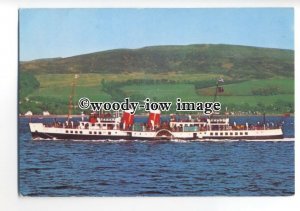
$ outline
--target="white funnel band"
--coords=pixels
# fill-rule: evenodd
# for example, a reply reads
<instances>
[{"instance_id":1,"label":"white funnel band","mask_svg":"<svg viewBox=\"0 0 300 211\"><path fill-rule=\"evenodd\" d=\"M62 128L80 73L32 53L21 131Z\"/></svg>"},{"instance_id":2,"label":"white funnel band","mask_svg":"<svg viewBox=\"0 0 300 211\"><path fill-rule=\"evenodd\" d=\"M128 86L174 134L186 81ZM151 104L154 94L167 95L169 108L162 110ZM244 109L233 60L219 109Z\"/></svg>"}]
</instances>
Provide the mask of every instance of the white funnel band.
<instances>
[{"instance_id":1,"label":"white funnel band","mask_svg":"<svg viewBox=\"0 0 300 211\"><path fill-rule=\"evenodd\" d=\"M126 113L130 113L131 114L135 111L132 109L130 109L128 110L123 111Z\"/></svg>"},{"instance_id":2,"label":"white funnel band","mask_svg":"<svg viewBox=\"0 0 300 211\"><path fill-rule=\"evenodd\" d=\"M150 113L159 114L161 114L161 111L159 110L150 110Z\"/></svg>"}]
</instances>

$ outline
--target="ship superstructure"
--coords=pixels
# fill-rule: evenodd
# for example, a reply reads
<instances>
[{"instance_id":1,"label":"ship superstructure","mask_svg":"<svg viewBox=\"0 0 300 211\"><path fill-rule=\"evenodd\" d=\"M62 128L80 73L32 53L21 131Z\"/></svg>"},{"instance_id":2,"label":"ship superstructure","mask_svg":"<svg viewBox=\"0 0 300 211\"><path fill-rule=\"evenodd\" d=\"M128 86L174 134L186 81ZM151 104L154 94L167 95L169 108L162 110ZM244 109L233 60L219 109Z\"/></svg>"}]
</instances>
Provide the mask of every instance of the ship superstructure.
<instances>
[{"instance_id":1,"label":"ship superstructure","mask_svg":"<svg viewBox=\"0 0 300 211\"><path fill-rule=\"evenodd\" d=\"M53 124L33 123L29 123L31 132L34 139L38 138L49 139L76 139L80 140L123 139L143 139L150 140L173 139L203 140L218 139L280 139L284 137L281 125L272 124L268 125L262 124L251 125L247 123L238 125L234 123L230 124L229 118L224 116L205 117L186 115L184 118L173 115L169 115L169 121L161 122L161 115L160 111L150 111L147 122L138 123L134 122L135 117L129 110L122 113L122 117L118 115L102 114L101 115L94 113L90 115L88 120L83 120L76 122L71 121L61 122L54 122Z\"/></svg>"}]
</instances>

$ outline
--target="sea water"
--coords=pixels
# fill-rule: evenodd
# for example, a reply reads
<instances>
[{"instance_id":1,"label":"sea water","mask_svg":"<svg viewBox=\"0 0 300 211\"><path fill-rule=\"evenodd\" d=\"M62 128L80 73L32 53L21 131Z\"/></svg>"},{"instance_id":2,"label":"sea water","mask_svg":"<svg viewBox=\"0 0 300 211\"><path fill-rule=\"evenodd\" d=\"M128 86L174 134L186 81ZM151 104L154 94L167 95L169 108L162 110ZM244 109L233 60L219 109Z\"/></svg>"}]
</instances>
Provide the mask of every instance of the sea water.
<instances>
[{"instance_id":1,"label":"sea water","mask_svg":"<svg viewBox=\"0 0 300 211\"><path fill-rule=\"evenodd\" d=\"M44 140L32 140L28 125L29 118L19 118L19 138L18 143L19 165L19 193L24 196L282 196L293 195L295 191L294 164L294 117L268 117L266 121L275 123L284 122L284 141L272 140L257 142L241 140L232 140L209 142L171 140L173 141L150 141L136 140L130 141L122 140L112 141ZM237 123L246 122L251 124L262 121L262 117L236 117L231 120ZM32 119L33 122L52 122L52 118Z\"/></svg>"}]
</instances>

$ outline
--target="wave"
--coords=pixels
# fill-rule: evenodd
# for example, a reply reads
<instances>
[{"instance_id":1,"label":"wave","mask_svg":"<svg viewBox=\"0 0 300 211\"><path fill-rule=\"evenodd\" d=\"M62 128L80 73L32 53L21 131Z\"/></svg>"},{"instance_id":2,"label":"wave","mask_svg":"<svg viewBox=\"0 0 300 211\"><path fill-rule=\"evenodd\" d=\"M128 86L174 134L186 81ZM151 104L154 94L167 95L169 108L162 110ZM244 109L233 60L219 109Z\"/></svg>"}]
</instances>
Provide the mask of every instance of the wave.
<instances>
[{"instance_id":1,"label":"wave","mask_svg":"<svg viewBox=\"0 0 300 211\"><path fill-rule=\"evenodd\" d=\"M200 139L192 140L180 139L160 140L138 140L140 139L135 140L117 139L113 139L93 140L77 140L53 139L44 139L38 138L40 139L33 139L39 141L43 140L48 141L62 141L81 142L100 143L123 143L138 142L143 143L148 142L146 143L153 142L160 142L167 143L165 142L183 143L202 142L294 142L295 138L272 139Z\"/></svg>"}]
</instances>

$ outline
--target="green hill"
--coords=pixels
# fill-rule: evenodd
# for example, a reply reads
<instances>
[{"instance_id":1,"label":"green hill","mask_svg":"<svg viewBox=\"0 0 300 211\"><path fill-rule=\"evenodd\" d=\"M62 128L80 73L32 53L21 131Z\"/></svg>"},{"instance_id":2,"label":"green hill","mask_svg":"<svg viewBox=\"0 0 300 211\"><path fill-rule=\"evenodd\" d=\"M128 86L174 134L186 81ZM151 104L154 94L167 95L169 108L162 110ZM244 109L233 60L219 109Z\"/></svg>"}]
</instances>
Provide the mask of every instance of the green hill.
<instances>
[{"instance_id":1,"label":"green hill","mask_svg":"<svg viewBox=\"0 0 300 211\"><path fill-rule=\"evenodd\" d=\"M48 58L31 61L20 62L19 83L19 112L24 113L29 110L36 114L40 114L46 110L53 114L66 114L68 110L68 103L75 72L79 76L76 80L76 86L74 98L74 114L80 114L81 110L76 107L76 102L83 96L95 101L122 101L126 96L135 101L142 101L147 97L154 101L171 101L175 103L175 98L180 97L186 101L211 101L214 97L216 80L221 76L224 80L224 93L220 93L216 101L222 102L222 109L235 112L247 112L251 114L263 113L276 114L294 111L294 51L288 50L226 45L189 45L187 46L161 46L147 47L133 50L127 49L119 49L88 54L65 58Z\"/></svg>"},{"instance_id":2,"label":"green hill","mask_svg":"<svg viewBox=\"0 0 300 211\"><path fill-rule=\"evenodd\" d=\"M20 62L20 70L36 74L89 73L106 73L115 74L136 72L157 73L177 72L178 73L197 73L201 74L210 73L224 75L238 79L252 79L271 78L275 76L294 77L294 51L288 50L228 45L188 45L186 46L156 46L137 49L121 49L105 51L82 55L64 58L43 59L25 62Z\"/></svg>"},{"instance_id":3,"label":"green hill","mask_svg":"<svg viewBox=\"0 0 300 211\"><path fill-rule=\"evenodd\" d=\"M40 83L39 82L32 73L20 72L19 79L19 98L22 99L26 97L31 93L36 90L40 87Z\"/></svg>"}]
</instances>

